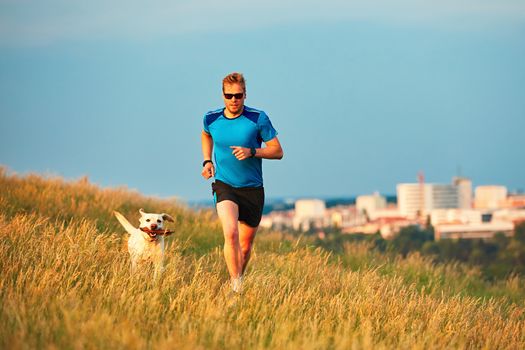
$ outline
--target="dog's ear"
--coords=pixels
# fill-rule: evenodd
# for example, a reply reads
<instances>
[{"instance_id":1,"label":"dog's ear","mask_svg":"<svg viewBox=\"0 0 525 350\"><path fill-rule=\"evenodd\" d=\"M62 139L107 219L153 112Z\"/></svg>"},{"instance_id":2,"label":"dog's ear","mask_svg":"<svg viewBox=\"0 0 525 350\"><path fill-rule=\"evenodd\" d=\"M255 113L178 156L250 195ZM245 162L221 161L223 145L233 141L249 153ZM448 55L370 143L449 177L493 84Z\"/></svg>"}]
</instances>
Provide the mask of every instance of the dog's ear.
<instances>
[{"instance_id":1,"label":"dog's ear","mask_svg":"<svg viewBox=\"0 0 525 350\"><path fill-rule=\"evenodd\" d=\"M146 213L144 211L142 207L141 209L140 207L139 212L141 215L142 216Z\"/></svg>"},{"instance_id":2,"label":"dog's ear","mask_svg":"<svg viewBox=\"0 0 525 350\"><path fill-rule=\"evenodd\" d=\"M174 222L174 220L170 215L163 213L162 215L161 213L163 220L167 221Z\"/></svg>"}]
</instances>

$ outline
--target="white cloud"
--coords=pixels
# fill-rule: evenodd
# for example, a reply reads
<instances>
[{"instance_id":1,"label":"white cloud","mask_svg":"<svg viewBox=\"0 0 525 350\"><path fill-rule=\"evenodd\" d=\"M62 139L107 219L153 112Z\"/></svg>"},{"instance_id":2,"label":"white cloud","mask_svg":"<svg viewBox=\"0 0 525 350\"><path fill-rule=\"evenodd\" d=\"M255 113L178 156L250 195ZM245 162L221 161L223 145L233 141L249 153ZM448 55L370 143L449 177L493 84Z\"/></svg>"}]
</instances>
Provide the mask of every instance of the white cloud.
<instances>
[{"instance_id":1,"label":"white cloud","mask_svg":"<svg viewBox=\"0 0 525 350\"><path fill-rule=\"evenodd\" d=\"M401 0L397 1L389 0L306 0L300 1L280 0L250 1L232 0L226 1L200 0L153 0L149 1L127 0L104 1L100 0L87 1L55 0L0 0L0 44L17 45L45 44L59 41L110 38L144 39L166 35L174 35L195 32L246 30L286 23L298 23L312 21L331 21L362 20L389 23L446 26L512 25L525 23L525 0Z\"/></svg>"}]
</instances>

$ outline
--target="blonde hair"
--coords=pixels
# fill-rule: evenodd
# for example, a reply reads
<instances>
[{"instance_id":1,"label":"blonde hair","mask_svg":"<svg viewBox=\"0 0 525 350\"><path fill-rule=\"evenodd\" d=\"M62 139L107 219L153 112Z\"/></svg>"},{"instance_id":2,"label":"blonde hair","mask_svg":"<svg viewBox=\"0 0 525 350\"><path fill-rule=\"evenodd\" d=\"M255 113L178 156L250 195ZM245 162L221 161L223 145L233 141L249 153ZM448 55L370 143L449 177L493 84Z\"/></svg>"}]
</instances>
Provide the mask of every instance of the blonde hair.
<instances>
[{"instance_id":1,"label":"blonde hair","mask_svg":"<svg viewBox=\"0 0 525 350\"><path fill-rule=\"evenodd\" d=\"M245 79L242 73L234 72L229 74L223 79L222 86L224 92L224 85L227 84L240 84L242 87L244 92L246 92L246 84Z\"/></svg>"}]
</instances>

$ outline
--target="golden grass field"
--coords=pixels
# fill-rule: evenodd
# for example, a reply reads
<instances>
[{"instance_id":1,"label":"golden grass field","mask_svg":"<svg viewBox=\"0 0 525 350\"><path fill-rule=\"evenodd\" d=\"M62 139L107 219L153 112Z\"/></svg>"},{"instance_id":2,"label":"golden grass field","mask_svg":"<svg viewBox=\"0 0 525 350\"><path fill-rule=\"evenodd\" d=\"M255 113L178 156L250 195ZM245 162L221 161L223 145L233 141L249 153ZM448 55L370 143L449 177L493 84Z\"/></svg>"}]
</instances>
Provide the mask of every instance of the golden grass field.
<instances>
[{"instance_id":1,"label":"golden grass field","mask_svg":"<svg viewBox=\"0 0 525 350\"><path fill-rule=\"evenodd\" d=\"M458 264L436 265L418 255L392 259L369 251L365 245L346 245L344 255L333 256L310 245L308 238L300 238L264 231L258 235L242 295L236 296L229 293L228 277L222 254L222 233L212 211L194 212L171 200L148 198L127 189L101 189L84 179L74 182L31 175L23 177L9 174L0 168L0 331L0 349L392 349L525 349L525 284L523 278L515 277L492 283L481 281L479 271ZM133 223L139 222L137 210L142 207L147 211L169 213L177 219L170 227L177 232L169 238L165 273L157 283L153 283L150 270L134 276L130 275L129 258L124 245L126 233L111 214L114 209L120 211Z\"/></svg>"}]
</instances>

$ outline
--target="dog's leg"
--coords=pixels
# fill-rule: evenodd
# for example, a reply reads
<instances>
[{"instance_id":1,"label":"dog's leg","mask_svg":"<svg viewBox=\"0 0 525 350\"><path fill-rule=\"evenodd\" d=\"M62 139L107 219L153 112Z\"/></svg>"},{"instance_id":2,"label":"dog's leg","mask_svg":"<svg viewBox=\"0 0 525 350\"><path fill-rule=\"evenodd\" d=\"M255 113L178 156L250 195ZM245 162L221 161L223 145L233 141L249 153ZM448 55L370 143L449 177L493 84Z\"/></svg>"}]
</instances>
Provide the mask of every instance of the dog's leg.
<instances>
[{"instance_id":1,"label":"dog's leg","mask_svg":"<svg viewBox=\"0 0 525 350\"><path fill-rule=\"evenodd\" d=\"M164 268L162 260L161 262L159 262L155 263L154 270L154 280L157 281L161 276L164 271Z\"/></svg>"},{"instance_id":2,"label":"dog's leg","mask_svg":"<svg viewBox=\"0 0 525 350\"><path fill-rule=\"evenodd\" d=\"M131 273L134 274L137 272L137 262L135 258L133 256L131 259Z\"/></svg>"}]
</instances>

